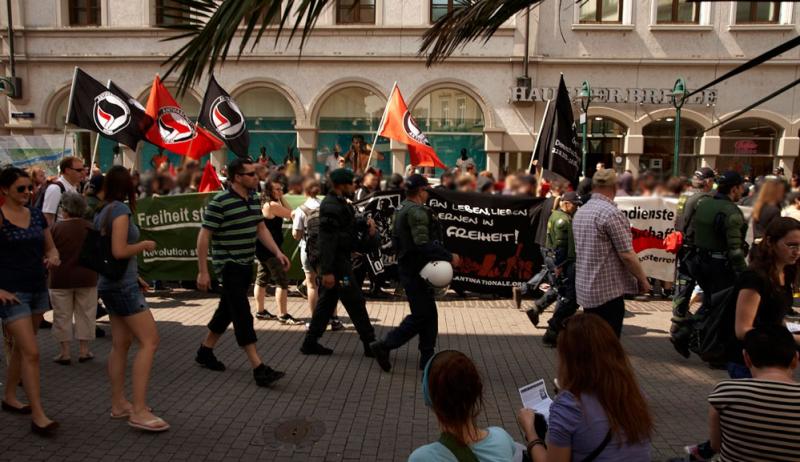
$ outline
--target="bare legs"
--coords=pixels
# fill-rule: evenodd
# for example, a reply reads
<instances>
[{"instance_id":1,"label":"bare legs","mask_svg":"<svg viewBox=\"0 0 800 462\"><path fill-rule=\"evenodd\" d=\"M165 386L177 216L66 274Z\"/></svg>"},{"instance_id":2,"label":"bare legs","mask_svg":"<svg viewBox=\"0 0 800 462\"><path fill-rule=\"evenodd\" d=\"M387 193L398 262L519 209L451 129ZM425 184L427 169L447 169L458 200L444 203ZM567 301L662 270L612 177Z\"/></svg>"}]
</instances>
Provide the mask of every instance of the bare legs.
<instances>
[{"instance_id":1,"label":"bare legs","mask_svg":"<svg viewBox=\"0 0 800 462\"><path fill-rule=\"evenodd\" d=\"M16 398L16 389L21 378L23 387L31 407L33 422L40 427L45 427L52 422L45 414L42 406L40 393L39 354L35 328L42 319L42 315L33 315L33 316L20 319L11 322L6 325L7 331L13 338L13 345L7 373L7 381L4 396L6 403L16 407L21 407L22 403Z\"/></svg>"},{"instance_id":2,"label":"bare legs","mask_svg":"<svg viewBox=\"0 0 800 462\"><path fill-rule=\"evenodd\" d=\"M287 309L288 305L288 290L276 287L275 298L276 306L281 316L288 313ZM266 287L261 287L255 284L254 289L254 297L257 307L257 312L261 312L265 311Z\"/></svg>"}]
</instances>

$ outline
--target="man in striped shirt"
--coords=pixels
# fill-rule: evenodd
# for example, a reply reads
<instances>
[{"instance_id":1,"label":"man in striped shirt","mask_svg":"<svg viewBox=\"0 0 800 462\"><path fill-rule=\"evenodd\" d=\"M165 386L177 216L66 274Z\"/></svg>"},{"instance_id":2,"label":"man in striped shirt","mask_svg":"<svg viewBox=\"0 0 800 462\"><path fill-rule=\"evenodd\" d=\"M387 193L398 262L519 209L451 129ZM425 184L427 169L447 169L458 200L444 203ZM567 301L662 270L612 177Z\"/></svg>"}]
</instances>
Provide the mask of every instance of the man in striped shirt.
<instances>
[{"instance_id":1,"label":"man in striped shirt","mask_svg":"<svg viewBox=\"0 0 800 462\"><path fill-rule=\"evenodd\" d=\"M219 193L209 202L205 212L197 243L198 267L197 287L202 291L208 290L211 278L208 269L207 257L210 243L214 271L222 286L219 305L207 327L209 331L197 353L196 362L210 370L223 371L226 367L214 355L213 348L229 325L233 323L237 343L245 351L252 366L256 384L265 387L284 376L283 372L274 370L263 363L256 349L256 337L248 297L248 290L250 286L257 239L278 258L287 271L291 263L278 247L264 224L259 200L254 193L258 184L255 167L250 159L237 158L228 165L228 189Z\"/></svg>"},{"instance_id":2,"label":"man in striped shirt","mask_svg":"<svg viewBox=\"0 0 800 462\"><path fill-rule=\"evenodd\" d=\"M800 456L800 384L793 379L794 372L798 365L797 345L791 333L783 326L756 327L746 334L744 340L744 360L754 378L721 381L709 396L709 423L711 447L720 454L720 461L797 461Z\"/></svg>"}]
</instances>

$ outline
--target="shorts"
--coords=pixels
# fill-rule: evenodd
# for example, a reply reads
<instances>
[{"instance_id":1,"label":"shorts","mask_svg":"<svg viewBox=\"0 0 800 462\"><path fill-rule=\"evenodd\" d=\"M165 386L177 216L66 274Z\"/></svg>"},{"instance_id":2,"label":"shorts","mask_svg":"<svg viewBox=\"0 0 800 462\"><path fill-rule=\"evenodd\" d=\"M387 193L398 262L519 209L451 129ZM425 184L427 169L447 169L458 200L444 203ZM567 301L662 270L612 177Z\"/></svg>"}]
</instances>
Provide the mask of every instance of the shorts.
<instances>
[{"instance_id":1,"label":"shorts","mask_svg":"<svg viewBox=\"0 0 800 462\"><path fill-rule=\"evenodd\" d=\"M279 259L275 257L271 257L264 261L258 260L257 263L257 272L255 284L259 287L266 287L270 280L278 287L284 289L288 289L288 277Z\"/></svg>"},{"instance_id":2,"label":"shorts","mask_svg":"<svg viewBox=\"0 0 800 462\"><path fill-rule=\"evenodd\" d=\"M15 296L21 303L10 305L0 305L0 318L4 325L22 318L29 317L33 315L42 314L50 310L49 295L47 290L32 292L16 292Z\"/></svg>"},{"instance_id":3,"label":"shorts","mask_svg":"<svg viewBox=\"0 0 800 462\"><path fill-rule=\"evenodd\" d=\"M99 290L98 294L110 315L125 317L137 314L149 310L144 296L137 282L118 288L113 289Z\"/></svg>"},{"instance_id":4,"label":"shorts","mask_svg":"<svg viewBox=\"0 0 800 462\"><path fill-rule=\"evenodd\" d=\"M308 257L306 249L304 245L300 245L300 259L302 268L305 273L316 273L316 270L309 264Z\"/></svg>"}]
</instances>

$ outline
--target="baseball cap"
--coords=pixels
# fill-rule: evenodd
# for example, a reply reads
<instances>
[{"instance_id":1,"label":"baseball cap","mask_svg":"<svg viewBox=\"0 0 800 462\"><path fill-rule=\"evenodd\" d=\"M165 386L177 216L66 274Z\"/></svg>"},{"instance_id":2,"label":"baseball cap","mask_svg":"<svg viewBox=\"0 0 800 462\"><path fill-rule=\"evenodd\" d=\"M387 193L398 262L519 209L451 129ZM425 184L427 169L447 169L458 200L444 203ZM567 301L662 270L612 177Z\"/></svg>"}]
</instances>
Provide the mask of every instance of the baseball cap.
<instances>
[{"instance_id":1,"label":"baseball cap","mask_svg":"<svg viewBox=\"0 0 800 462\"><path fill-rule=\"evenodd\" d=\"M715 177L715 174L712 168L704 167L694 172L693 177L699 180L711 179Z\"/></svg>"},{"instance_id":2,"label":"baseball cap","mask_svg":"<svg viewBox=\"0 0 800 462\"><path fill-rule=\"evenodd\" d=\"M612 169L603 169L597 171L592 178L592 182L593 186L616 186L616 172Z\"/></svg>"},{"instance_id":3,"label":"baseball cap","mask_svg":"<svg viewBox=\"0 0 800 462\"><path fill-rule=\"evenodd\" d=\"M408 190L414 190L428 187L429 185L428 179L424 176L419 174L411 174L405 181L405 188Z\"/></svg>"},{"instance_id":4,"label":"baseball cap","mask_svg":"<svg viewBox=\"0 0 800 462\"><path fill-rule=\"evenodd\" d=\"M564 202L569 202L577 205L581 205L582 203L579 196L576 192L572 191L569 191L561 196L561 201Z\"/></svg>"},{"instance_id":5,"label":"baseball cap","mask_svg":"<svg viewBox=\"0 0 800 462\"><path fill-rule=\"evenodd\" d=\"M348 169L344 168L334 169L330 174L330 180L334 185L339 184L347 184L352 183L354 179L354 175L352 171Z\"/></svg>"},{"instance_id":6,"label":"baseball cap","mask_svg":"<svg viewBox=\"0 0 800 462\"><path fill-rule=\"evenodd\" d=\"M717 180L718 185L723 186L736 186L740 185L744 183L744 179L738 172L732 171L725 171Z\"/></svg>"}]
</instances>

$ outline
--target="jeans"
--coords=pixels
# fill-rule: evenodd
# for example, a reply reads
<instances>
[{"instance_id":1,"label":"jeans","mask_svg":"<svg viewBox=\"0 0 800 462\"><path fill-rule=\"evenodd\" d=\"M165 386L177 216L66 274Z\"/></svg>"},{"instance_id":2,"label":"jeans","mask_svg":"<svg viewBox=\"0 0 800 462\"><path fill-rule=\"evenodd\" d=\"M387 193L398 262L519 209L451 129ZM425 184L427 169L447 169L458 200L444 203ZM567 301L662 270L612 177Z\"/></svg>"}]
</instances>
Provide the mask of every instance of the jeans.
<instances>
[{"instance_id":1,"label":"jeans","mask_svg":"<svg viewBox=\"0 0 800 462\"><path fill-rule=\"evenodd\" d=\"M408 275L401 272L400 280L404 288L409 304L411 314L407 315L399 325L388 333L384 341L385 346L390 349L395 349L400 347L411 340L414 336L419 335L419 350L425 352L431 352L435 349L438 330L438 314L433 289L418 275Z\"/></svg>"},{"instance_id":2,"label":"jeans","mask_svg":"<svg viewBox=\"0 0 800 462\"><path fill-rule=\"evenodd\" d=\"M245 346L256 343L257 339L254 328L248 297L248 291L252 277L252 265L242 265L228 262L223 268L221 278L222 285L220 302L210 321L207 326L210 331L216 334L223 334L229 325L233 323L235 336L239 346Z\"/></svg>"},{"instance_id":3,"label":"jeans","mask_svg":"<svg viewBox=\"0 0 800 462\"><path fill-rule=\"evenodd\" d=\"M375 334L366 309L366 302L360 287L356 286L352 272L347 275L348 281L344 283L344 278L339 279L332 288L325 288L319 279L319 298L313 313L310 325L305 339L306 343L315 343L321 338L327 327L339 301L341 301L357 331L362 342L371 342L375 340Z\"/></svg>"},{"instance_id":4,"label":"jeans","mask_svg":"<svg viewBox=\"0 0 800 462\"><path fill-rule=\"evenodd\" d=\"M621 336L625 307L623 297L618 297L607 302L597 307L587 309L585 306L583 312L597 315L604 319L612 328L618 338Z\"/></svg>"},{"instance_id":5,"label":"jeans","mask_svg":"<svg viewBox=\"0 0 800 462\"><path fill-rule=\"evenodd\" d=\"M568 262L563 265L562 273L556 280L557 293L558 297L557 302L553 316L548 322L549 328L558 333L563 326L564 321L571 316L574 315L578 308L576 296L575 277L575 262Z\"/></svg>"}]
</instances>

